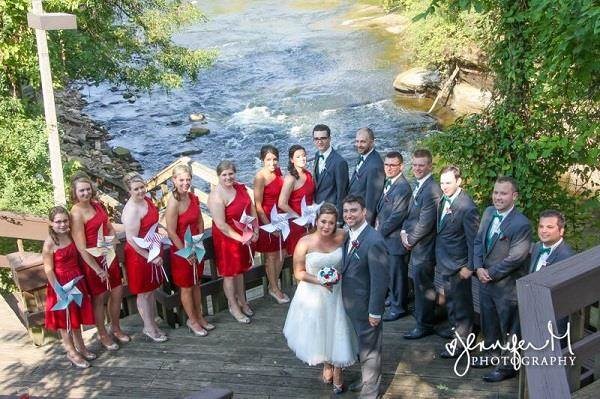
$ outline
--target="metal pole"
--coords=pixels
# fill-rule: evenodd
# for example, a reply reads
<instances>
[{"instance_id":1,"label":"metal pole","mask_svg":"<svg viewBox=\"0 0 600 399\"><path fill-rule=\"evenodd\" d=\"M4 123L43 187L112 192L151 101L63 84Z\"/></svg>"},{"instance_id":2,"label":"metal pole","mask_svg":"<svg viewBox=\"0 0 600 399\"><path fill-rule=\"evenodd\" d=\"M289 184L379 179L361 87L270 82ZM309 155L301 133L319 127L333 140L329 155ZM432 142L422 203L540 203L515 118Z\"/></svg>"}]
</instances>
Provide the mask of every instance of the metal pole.
<instances>
[{"instance_id":1,"label":"metal pole","mask_svg":"<svg viewBox=\"0 0 600 399\"><path fill-rule=\"evenodd\" d=\"M45 117L48 134L48 140L50 163L55 205L66 205L65 189L64 184L59 136L58 132L55 103L47 42L46 31L42 29L35 29L40 70ZM32 0L32 12L39 14L43 14L42 0Z\"/></svg>"}]
</instances>

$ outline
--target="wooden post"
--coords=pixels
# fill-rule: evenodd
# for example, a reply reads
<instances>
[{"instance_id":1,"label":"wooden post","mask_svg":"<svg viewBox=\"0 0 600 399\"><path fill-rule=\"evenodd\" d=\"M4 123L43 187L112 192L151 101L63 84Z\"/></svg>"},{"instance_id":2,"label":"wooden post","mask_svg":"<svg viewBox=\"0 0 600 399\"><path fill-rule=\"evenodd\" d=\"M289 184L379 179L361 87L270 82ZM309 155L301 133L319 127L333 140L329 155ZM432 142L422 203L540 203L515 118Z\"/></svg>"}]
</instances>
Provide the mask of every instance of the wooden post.
<instances>
[{"instance_id":1,"label":"wooden post","mask_svg":"<svg viewBox=\"0 0 600 399\"><path fill-rule=\"evenodd\" d=\"M56 205L66 205L66 200L60 148L60 143L58 133L56 112L47 42L46 30L57 29L76 29L76 23L75 16L70 14L44 13L41 0L32 0L32 12L28 14L28 25L35 29L40 71L45 117L48 134L48 140L51 174L54 191L54 201Z\"/></svg>"}]
</instances>

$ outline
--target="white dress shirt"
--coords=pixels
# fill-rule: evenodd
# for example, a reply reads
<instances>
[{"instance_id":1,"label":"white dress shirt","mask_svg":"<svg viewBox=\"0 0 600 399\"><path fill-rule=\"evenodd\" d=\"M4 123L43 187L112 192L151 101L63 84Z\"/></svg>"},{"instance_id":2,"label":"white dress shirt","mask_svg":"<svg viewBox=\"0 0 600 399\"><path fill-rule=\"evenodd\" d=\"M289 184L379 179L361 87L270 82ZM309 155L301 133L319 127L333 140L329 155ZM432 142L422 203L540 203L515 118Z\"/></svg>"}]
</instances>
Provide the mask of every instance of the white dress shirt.
<instances>
[{"instance_id":1,"label":"white dress shirt","mask_svg":"<svg viewBox=\"0 0 600 399\"><path fill-rule=\"evenodd\" d=\"M374 146L369 152L363 155L362 154L363 160L363 161L357 164L355 170L355 172L358 172L366 160L367 157L373 152L374 148Z\"/></svg>"},{"instance_id":2,"label":"white dress shirt","mask_svg":"<svg viewBox=\"0 0 600 399\"><path fill-rule=\"evenodd\" d=\"M430 173L421 179L417 179L418 185L418 186L415 190L414 189L413 196L415 199L418 193L421 189L423 185L423 184L432 174Z\"/></svg>"},{"instance_id":3,"label":"white dress shirt","mask_svg":"<svg viewBox=\"0 0 600 399\"><path fill-rule=\"evenodd\" d=\"M327 150L324 152L319 154L323 156L323 158L322 159L318 159L318 170L319 174L323 173L323 172L325 169L326 161L328 157L331 153L332 152L332 148L330 145Z\"/></svg>"},{"instance_id":4,"label":"white dress shirt","mask_svg":"<svg viewBox=\"0 0 600 399\"><path fill-rule=\"evenodd\" d=\"M501 213L498 212L499 215L502 216L502 221L495 217L494 216L493 221L488 233L488 240L492 240L491 239L494 235L495 234L500 234L500 227L501 223L505 220L509 213L514 209L514 204L509 210Z\"/></svg>"},{"instance_id":5,"label":"white dress shirt","mask_svg":"<svg viewBox=\"0 0 600 399\"><path fill-rule=\"evenodd\" d=\"M390 185L387 187L386 188L384 184L384 194L388 194L387 193L391 187L398 179L402 174L403 173L399 173L398 175L392 178L390 178Z\"/></svg>"},{"instance_id":6,"label":"white dress shirt","mask_svg":"<svg viewBox=\"0 0 600 399\"><path fill-rule=\"evenodd\" d=\"M447 214L450 207L452 203L460 193L461 192L461 188L459 187L453 195L449 197L449 202L443 199L444 203L440 219L441 222Z\"/></svg>"},{"instance_id":7,"label":"white dress shirt","mask_svg":"<svg viewBox=\"0 0 600 399\"><path fill-rule=\"evenodd\" d=\"M562 243L563 239L562 237L561 239L550 247L550 252L548 253L544 253L539 256L538 259L535 270L536 271L540 270L542 267L546 266L547 260L554 250ZM546 245L542 244L543 245L539 248L547 249L548 248ZM536 253L531 255L536 256Z\"/></svg>"}]
</instances>

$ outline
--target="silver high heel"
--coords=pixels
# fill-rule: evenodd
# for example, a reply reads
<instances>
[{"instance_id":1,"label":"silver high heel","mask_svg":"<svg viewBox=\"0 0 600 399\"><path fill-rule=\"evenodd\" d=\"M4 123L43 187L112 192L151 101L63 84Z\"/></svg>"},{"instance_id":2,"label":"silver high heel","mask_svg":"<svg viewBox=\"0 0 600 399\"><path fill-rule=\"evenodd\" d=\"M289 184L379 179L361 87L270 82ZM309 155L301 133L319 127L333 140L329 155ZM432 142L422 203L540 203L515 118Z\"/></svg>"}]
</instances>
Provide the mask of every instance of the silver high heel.
<instances>
[{"instance_id":1,"label":"silver high heel","mask_svg":"<svg viewBox=\"0 0 600 399\"><path fill-rule=\"evenodd\" d=\"M195 330L192 326L191 320L187 319L186 324L190 331L191 332L196 336L200 336L203 337L208 335L208 331L207 330L203 328L200 330Z\"/></svg>"},{"instance_id":2,"label":"silver high heel","mask_svg":"<svg viewBox=\"0 0 600 399\"><path fill-rule=\"evenodd\" d=\"M71 357L68 353L67 356L67 358L71 363L74 367L83 369L88 368L91 366L85 359L81 361L77 361L72 358Z\"/></svg>"},{"instance_id":3,"label":"silver high heel","mask_svg":"<svg viewBox=\"0 0 600 399\"><path fill-rule=\"evenodd\" d=\"M235 316L230 307L229 312L239 323L245 324L249 324L251 323L251 319L242 313L243 314L239 316Z\"/></svg>"},{"instance_id":4,"label":"silver high heel","mask_svg":"<svg viewBox=\"0 0 600 399\"><path fill-rule=\"evenodd\" d=\"M158 334L157 336L153 336L150 332L145 329L142 330L143 334L146 335L149 339L153 341L153 342L160 343L164 342L168 340L168 337L165 335Z\"/></svg>"}]
</instances>

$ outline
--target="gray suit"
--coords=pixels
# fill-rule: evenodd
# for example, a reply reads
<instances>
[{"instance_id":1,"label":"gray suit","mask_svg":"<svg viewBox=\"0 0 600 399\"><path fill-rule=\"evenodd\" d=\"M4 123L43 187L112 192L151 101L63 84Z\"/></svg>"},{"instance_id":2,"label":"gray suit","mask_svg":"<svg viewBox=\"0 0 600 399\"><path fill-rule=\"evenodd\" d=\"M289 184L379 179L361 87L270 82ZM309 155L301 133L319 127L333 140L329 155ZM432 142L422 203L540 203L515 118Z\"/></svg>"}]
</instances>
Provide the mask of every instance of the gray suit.
<instances>
[{"instance_id":1,"label":"gray suit","mask_svg":"<svg viewBox=\"0 0 600 399\"><path fill-rule=\"evenodd\" d=\"M404 176L400 175L397 179L389 188L387 192L382 194L377 206L376 228L384 238L390 257L390 284L389 288L390 309L393 313L400 314L408 312L408 268L406 250L401 242L400 234L402 225L408 214L408 210L412 197L412 190L408 182Z\"/></svg>"},{"instance_id":2,"label":"gray suit","mask_svg":"<svg viewBox=\"0 0 600 399\"><path fill-rule=\"evenodd\" d=\"M415 311L414 315L417 323L417 328L432 329L434 324L435 296L435 289L433 281L435 274L435 244L437 209L437 205L441 196L441 189L431 175L421 186L416 195L410 204L408 217L402 225L408 236L408 242L412 247L410 258L410 264L415 292Z\"/></svg>"},{"instance_id":3,"label":"gray suit","mask_svg":"<svg viewBox=\"0 0 600 399\"><path fill-rule=\"evenodd\" d=\"M461 337L465 337L472 332L474 313L471 287L472 279L462 280L458 273L463 266L473 269L473 249L474 241L479 225L479 214L476 206L471 198L465 191L461 190L449 207L449 211L442 219L442 213L445 203L443 199L439 202L437 216L437 233L435 245L436 263L437 270L442 276L449 320L451 325Z\"/></svg>"},{"instance_id":4,"label":"gray suit","mask_svg":"<svg viewBox=\"0 0 600 399\"><path fill-rule=\"evenodd\" d=\"M375 219L376 208L382 192L385 178L383 161L379 153L374 149L363 162L358 172L353 171L353 174L349 184L348 193L354 195L361 196L365 201L367 212L366 220L370 225L374 225Z\"/></svg>"},{"instance_id":5,"label":"gray suit","mask_svg":"<svg viewBox=\"0 0 600 399\"><path fill-rule=\"evenodd\" d=\"M378 397L381 375L382 322L376 327L372 327L369 323L369 314L383 316L385 297L389 283L388 254L384 241L380 234L371 227L367 225L357 239L358 248L354 248L348 237L343 245L342 278L342 295L345 309L358 336L359 350L363 386L361 392L361 398L374 398ZM351 246L352 250L348 255L348 246Z\"/></svg>"},{"instance_id":6,"label":"gray suit","mask_svg":"<svg viewBox=\"0 0 600 399\"><path fill-rule=\"evenodd\" d=\"M342 212L342 203L347 193L349 181L348 165L345 159L332 148L330 153L325 161L325 168L322 173L318 173L319 159L320 152L316 152L314 170L315 184L314 203L328 202L334 204L340 213Z\"/></svg>"},{"instance_id":7,"label":"gray suit","mask_svg":"<svg viewBox=\"0 0 600 399\"><path fill-rule=\"evenodd\" d=\"M507 334L520 336L520 327L518 311L516 288L516 280L527 272L529 251L531 244L531 228L529 220L515 208L503 219L500 225L500 234L493 237L491 242L487 242L487 235L493 221L493 216L496 211L494 207L490 206L484 211L477 235L474 242L474 252L473 265L474 269L486 268L492 280L486 284L480 284L480 309L482 329L487 346L499 340L503 342Z\"/></svg>"}]
</instances>

